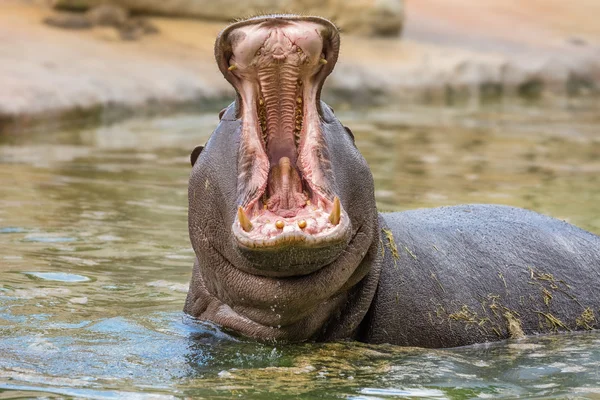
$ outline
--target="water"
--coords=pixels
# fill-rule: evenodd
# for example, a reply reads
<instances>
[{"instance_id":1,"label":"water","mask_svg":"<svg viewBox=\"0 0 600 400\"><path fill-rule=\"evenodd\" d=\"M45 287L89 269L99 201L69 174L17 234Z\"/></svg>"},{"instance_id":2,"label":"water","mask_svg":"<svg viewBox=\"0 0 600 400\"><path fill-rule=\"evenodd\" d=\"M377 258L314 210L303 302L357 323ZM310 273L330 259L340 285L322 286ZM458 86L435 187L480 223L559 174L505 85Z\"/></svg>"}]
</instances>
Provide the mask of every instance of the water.
<instances>
[{"instance_id":1,"label":"water","mask_svg":"<svg viewBox=\"0 0 600 400\"><path fill-rule=\"evenodd\" d=\"M442 350L419 349L346 343L283 345L261 344L232 338L215 327L190 323L181 312L193 261L186 220L189 155L194 146L204 143L218 121L214 114L131 121L108 127L69 132L42 132L33 136L1 138L0 148L0 398L65 397L110 399L121 398L336 398L357 399L427 398L600 398L600 333L576 333ZM380 209L395 210L463 203L488 202L527 207L568 221L600 234L600 120L597 104L583 103L548 110L528 106L485 109L374 109L351 113L338 106L338 117L355 132L357 144L369 162L377 182L376 193Z\"/></svg>"}]
</instances>

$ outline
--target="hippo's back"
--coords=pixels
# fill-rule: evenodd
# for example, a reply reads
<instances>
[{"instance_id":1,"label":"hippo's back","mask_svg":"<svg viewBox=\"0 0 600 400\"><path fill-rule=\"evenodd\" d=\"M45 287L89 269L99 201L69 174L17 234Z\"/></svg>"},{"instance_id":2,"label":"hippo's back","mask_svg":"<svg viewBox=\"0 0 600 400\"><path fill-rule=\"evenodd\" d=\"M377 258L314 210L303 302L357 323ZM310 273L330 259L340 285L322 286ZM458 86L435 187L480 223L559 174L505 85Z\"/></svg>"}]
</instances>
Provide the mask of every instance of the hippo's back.
<instances>
[{"instance_id":1,"label":"hippo's back","mask_svg":"<svg viewBox=\"0 0 600 400\"><path fill-rule=\"evenodd\" d=\"M522 331L526 334L597 328L600 315L600 237L562 221L519 208L491 205L465 205L460 206L418 210L381 215L387 226L382 227L382 237L385 247L385 260L376 297L363 326L361 338L366 341L430 347L450 347L520 336Z\"/></svg>"}]
</instances>

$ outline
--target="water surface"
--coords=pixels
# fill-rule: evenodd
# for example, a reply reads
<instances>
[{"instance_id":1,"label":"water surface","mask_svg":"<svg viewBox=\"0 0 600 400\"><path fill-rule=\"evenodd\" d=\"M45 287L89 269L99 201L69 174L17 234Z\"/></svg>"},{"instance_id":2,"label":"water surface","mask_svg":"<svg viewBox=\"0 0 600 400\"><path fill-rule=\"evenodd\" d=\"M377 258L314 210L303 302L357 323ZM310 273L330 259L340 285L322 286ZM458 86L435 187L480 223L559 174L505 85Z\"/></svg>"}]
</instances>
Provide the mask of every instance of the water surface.
<instances>
[{"instance_id":1,"label":"water surface","mask_svg":"<svg viewBox=\"0 0 600 400\"><path fill-rule=\"evenodd\" d=\"M31 136L0 138L0 398L46 397L121 398L322 398L371 399L412 398L565 398L600 398L600 333L564 334L444 350L417 349L347 343L285 345L256 343L232 338L211 325L190 324L181 313L193 260L187 232L187 181L190 170L189 154L196 145L204 143L217 122L216 114L129 121L108 127L66 132L44 132ZM381 210L396 210L464 203L498 203L525 207L566 220L600 234L600 118L597 104L584 103L543 110L530 106L495 107L488 109L370 109L352 113L339 106L338 117L353 130L359 148L368 160L376 180L376 196Z\"/></svg>"}]
</instances>

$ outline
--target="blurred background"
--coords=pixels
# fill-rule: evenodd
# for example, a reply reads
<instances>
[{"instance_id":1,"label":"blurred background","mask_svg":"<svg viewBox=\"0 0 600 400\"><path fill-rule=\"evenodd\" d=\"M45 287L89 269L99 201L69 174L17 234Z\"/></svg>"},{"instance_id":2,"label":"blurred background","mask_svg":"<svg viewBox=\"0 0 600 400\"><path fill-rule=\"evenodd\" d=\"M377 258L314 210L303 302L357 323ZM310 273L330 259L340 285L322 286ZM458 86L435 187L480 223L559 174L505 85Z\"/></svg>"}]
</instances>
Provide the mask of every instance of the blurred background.
<instances>
[{"instance_id":1,"label":"blurred background","mask_svg":"<svg viewBox=\"0 0 600 400\"><path fill-rule=\"evenodd\" d=\"M331 102L346 102L359 105L421 103L442 105L479 104L513 97L537 100L586 95L597 92L600 75L600 26L595 17L600 11L600 3L593 0L562 1L558 0L505 1L501 0L317 0L112 0L3 0L0 6L0 87L0 132L20 131L43 121L47 130L49 123L70 126L76 123L110 122L133 114L182 111L202 112L208 105L231 98L232 90L217 70L212 53L214 40L218 32L232 20L265 12L292 12L324 16L334 21L344 33L339 64L326 85L325 99Z\"/></svg>"},{"instance_id":2,"label":"blurred background","mask_svg":"<svg viewBox=\"0 0 600 400\"><path fill-rule=\"evenodd\" d=\"M194 259L187 228L189 156L194 147L205 142L218 123L218 112L233 100L234 92L217 69L212 50L217 33L233 19L268 12L295 12L329 17L343 31L339 63L325 83L323 97L343 124L350 127L375 177L375 195L380 210L392 211L466 203L497 203L528 208L572 223L600 235L600 0L127 0L0 0L0 398L230 398L236 396L246 398L520 398L598 398L600 352L598 335L531 338L524 342L449 350L404 349L351 343L290 345L237 342L213 326L182 324L182 309Z\"/></svg>"}]
</instances>

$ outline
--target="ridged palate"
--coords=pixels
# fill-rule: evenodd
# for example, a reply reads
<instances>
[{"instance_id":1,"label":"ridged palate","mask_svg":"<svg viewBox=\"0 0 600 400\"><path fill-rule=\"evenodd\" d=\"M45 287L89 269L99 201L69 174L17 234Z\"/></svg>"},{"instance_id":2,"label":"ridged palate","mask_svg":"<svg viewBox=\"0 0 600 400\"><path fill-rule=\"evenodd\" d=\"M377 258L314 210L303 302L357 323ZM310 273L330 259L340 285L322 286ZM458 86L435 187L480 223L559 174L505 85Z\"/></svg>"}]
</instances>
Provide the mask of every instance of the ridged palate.
<instances>
[{"instance_id":1,"label":"ridged palate","mask_svg":"<svg viewBox=\"0 0 600 400\"><path fill-rule=\"evenodd\" d=\"M270 159L271 163L276 162L283 156L288 156L294 165L297 158L296 151L289 151L295 149L296 141L294 135L296 127L296 110L299 70L298 66L290 64L286 60L282 63L273 63L258 70L258 76L260 88L265 110L266 145L272 155Z\"/></svg>"}]
</instances>

